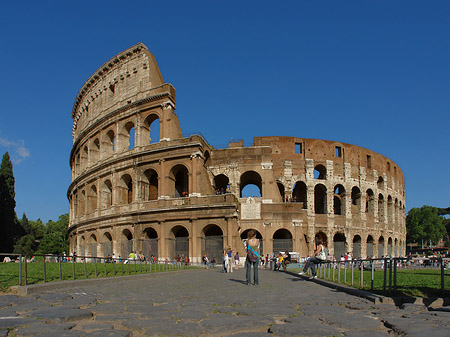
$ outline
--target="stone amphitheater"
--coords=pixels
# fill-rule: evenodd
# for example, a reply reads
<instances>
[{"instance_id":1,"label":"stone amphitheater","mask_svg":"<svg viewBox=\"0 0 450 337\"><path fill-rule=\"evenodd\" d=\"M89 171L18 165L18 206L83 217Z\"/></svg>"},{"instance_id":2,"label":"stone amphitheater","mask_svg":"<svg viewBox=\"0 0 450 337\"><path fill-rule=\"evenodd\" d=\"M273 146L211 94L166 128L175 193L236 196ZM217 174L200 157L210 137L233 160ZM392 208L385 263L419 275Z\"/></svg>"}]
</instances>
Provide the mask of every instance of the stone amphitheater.
<instances>
[{"instance_id":1,"label":"stone amphitheater","mask_svg":"<svg viewBox=\"0 0 450 337\"><path fill-rule=\"evenodd\" d=\"M73 145L70 156L71 182L67 194L70 204L69 238L71 251L80 256L127 256L132 250L148 256L153 254L160 260L172 259L177 255L189 257L192 262L199 262L205 252L220 262L223 249L230 247L244 255L241 239L245 237L249 229L256 229L263 255L289 250L305 257L314 250L314 237L319 236L325 241L331 255L338 257L350 251L354 257L400 256L405 254L406 243L404 175L398 165L387 157L359 146L333 141L295 137L255 137L252 146L244 146L243 141L231 141L227 148L214 148L200 134L184 137L176 113L175 88L164 81L154 57L141 42L108 60L84 84L77 95L73 108Z\"/></svg>"}]
</instances>

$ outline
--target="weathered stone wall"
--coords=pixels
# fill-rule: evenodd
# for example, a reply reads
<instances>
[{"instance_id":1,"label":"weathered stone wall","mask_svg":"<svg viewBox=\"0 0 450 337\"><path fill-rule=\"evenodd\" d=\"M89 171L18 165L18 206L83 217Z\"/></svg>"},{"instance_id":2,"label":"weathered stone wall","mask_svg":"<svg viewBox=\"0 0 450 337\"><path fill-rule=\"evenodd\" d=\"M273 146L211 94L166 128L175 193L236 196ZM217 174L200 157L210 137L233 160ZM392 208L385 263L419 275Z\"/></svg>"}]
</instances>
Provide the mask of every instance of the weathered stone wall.
<instances>
[{"instance_id":1,"label":"weathered stone wall","mask_svg":"<svg viewBox=\"0 0 450 337\"><path fill-rule=\"evenodd\" d=\"M373 151L354 145L331 141L290 137L255 137L253 146L244 147L242 142L231 143L227 149L215 149L200 136L183 137L175 110L175 89L163 80L154 57L143 44L137 44L113 58L97 70L83 86L76 99L72 113L74 120L73 134L74 140L70 158L73 178L68 190L70 205L70 222L69 229L71 249L79 255L127 255L131 250L156 255L161 259L171 259L176 255L187 255L194 261L199 261L204 251L220 260L223 248L230 246L244 254L241 240L249 229L256 229L262 241L262 253L268 254L282 250L297 251L303 256L311 253L315 236L320 235L326 242L330 252L336 256L346 252L359 256L403 255L405 251L405 198L403 173L393 161ZM245 188L250 185L258 191L255 196L245 195Z\"/></svg>"}]
</instances>

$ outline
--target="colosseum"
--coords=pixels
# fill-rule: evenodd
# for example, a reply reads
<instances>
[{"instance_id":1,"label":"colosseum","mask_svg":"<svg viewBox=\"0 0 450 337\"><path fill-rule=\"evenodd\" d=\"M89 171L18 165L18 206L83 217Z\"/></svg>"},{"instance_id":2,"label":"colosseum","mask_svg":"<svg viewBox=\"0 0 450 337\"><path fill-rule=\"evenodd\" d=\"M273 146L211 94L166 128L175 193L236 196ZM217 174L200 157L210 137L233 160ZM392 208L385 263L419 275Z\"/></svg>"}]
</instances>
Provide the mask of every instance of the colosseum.
<instances>
[{"instance_id":1,"label":"colosseum","mask_svg":"<svg viewBox=\"0 0 450 337\"><path fill-rule=\"evenodd\" d=\"M177 115L174 86L164 81L154 57L141 42L104 63L84 84L77 95L73 108L73 145L70 156L71 180L67 195L70 203L69 239L71 251L80 256L127 256L132 251L155 255L161 261L179 255L189 256L192 262L199 262L204 252L221 262L222 250L229 246L245 255L241 241L250 229L256 229L263 255L289 250L305 257L314 250L314 236L321 236L335 258L350 251L354 257L398 256L405 254L406 242L404 176L398 165L385 156L359 146L333 141L284 136L254 137L252 146L245 147L242 141L231 141L226 148L214 148L200 135L183 136Z\"/></svg>"}]
</instances>

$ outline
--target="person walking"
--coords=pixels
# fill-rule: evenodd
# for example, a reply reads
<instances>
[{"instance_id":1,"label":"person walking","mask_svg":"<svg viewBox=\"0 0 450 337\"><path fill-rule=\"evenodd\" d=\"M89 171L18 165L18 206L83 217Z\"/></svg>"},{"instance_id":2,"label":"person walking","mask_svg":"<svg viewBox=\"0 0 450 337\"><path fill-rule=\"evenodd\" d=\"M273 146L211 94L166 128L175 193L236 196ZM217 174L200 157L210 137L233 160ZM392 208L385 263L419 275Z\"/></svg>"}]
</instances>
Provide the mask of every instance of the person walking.
<instances>
[{"instance_id":1,"label":"person walking","mask_svg":"<svg viewBox=\"0 0 450 337\"><path fill-rule=\"evenodd\" d=\"M240 260L238 252L236 252L236 254L234 255L235 267L236 272L238 269L239 264Z\"/></svg>"},{"instance_id":2,"label":"person walking","mask_svg":"<svg viewBox=\"0 0 450 337\"><path fill-rule=\"evenodd\" d=\"M249 286L251 279L251 269L253 266L253 285L258 285L259 281L258 276L259 253L260 244L260 240L256 238L256 231L252 229L247 233L247 239L242 240L247 253L245 265L246 267L246 280L245 284Z\"/></svg>"}]
</instances>

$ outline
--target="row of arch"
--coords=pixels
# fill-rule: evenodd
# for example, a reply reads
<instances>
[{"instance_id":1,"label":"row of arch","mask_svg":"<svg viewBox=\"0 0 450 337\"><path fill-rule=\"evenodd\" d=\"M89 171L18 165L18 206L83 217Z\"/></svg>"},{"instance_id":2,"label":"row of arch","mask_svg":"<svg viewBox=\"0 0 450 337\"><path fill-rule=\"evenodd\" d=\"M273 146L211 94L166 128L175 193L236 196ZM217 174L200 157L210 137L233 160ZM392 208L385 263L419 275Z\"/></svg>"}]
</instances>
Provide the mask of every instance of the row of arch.
<instances>
[{"instance_id":1,"label":"row of arch","mask_svg":"<svg viewBox=\"0 0 450 337\"><path fill-rule=\"evenodd\" d=\"M163 258L172 258L178 255L189 256L191 240L189 230L182 225L177 225L171 228L167 237L167 248L165 252L159 250L160 237L154 228L148 227L143 230L139 238L134 238L130 229L125 228L115 240L109 230L98 236L94 233L81 235L78 243L75 236L72 240L72 250L78 249L78 256L102 256L113 255L125 257L132 251L141 252L146 256L152 255ZM363 240L359 234L352 235L351 246L343 232L335 232L330 243L325 232L319 231L314 235L321 237L322 241L327 245L329 250L337 260L343 255L350 252L354 258L368 257L397 256L402 255L402 241L396 238L380 236L376 238L370 234ZM215 257L220 261L225 244L223 231L219 225L210 224L201 229L201 254L206 252L209 257ZM282 228L275 231L270 239L272 243L272 251L270 252L264 249L264 245L269 243L258 230L257 236L261 241L261 253L277 253L294 250L294 242L292 233L287 229ZM309 239L304 234L302 245L307 249ZM240 239L245 239L250 228L240 233ZM231 247L235 250L241 247ZM352 247L350 251L348 246Z\"/></svg>"},{"instance_id":2,"label":"row of arch","mask_svg":"<svg viewBox=\"0 0 450 337\"><path fill-rule=\"evenodd\" d=\"M91 165L93 165L103 158L107 158L116 152L131 150L136 146L141 146L155 143L160 141L160 125L159 121L160 117L155 113L150 113L137 128L141 131L136 132L136 122L128 120L119 125L114 124L99 133L90 140L85 142L76 152L73 159L72 167L73 177L77 176Z\"/></svg>"}]
</instances>

